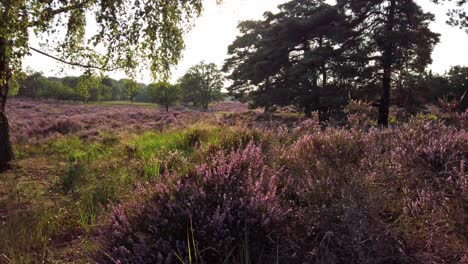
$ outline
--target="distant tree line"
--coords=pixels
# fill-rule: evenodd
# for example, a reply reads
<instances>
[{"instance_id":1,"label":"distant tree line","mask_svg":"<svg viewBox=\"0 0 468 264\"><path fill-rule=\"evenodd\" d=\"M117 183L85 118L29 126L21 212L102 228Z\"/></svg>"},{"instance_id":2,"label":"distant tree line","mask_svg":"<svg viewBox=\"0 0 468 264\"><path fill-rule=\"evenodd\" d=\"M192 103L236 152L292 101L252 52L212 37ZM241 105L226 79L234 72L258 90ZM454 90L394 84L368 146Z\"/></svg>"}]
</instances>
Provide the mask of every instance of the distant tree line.
<instances>
[{"instance_id":1,"label":"distant tree line","mask_svg":"<svg viewBox=\"0 0 468 264\"><path fill-rule=\"evenodd\" d=\"M410 107L417 107L427 102L435 101L440 95L461 98L466 88L467 68L454 67L447 74L440 76L427 72L426 67L432 62L431 55L434 47L439 41L439 34L432 32L428 26L434 19L433 15L424 11L415 1L399 1L395 0L375 1L360 1L338 0L334 6L318 0L294 0L279 6L279 13L266 12L263 20L241 22L238 27L240 34L227 50L229 55L223 68L233 83L228 89L231 95L247 100L255 107L264 107L267 112L277 106L294 105L308 116L314 111L318 111L321 118L325 121L333 111L340 111L351 99L365 99L372 102L379 110L378 123L384 126L388 125L390 105L401 104Z\"/></svg>"},{"instance_id":2,"label":"distant tree line","mask_svg":"<svg viewBox=\"0 0 468 264\"><path fill-rule=\"evenodd\" d=\"M191 104L196 107L201 107L206 110L211 102L222 99L223 78L221 74L214 63L208 63L202 62L189 69L187 73L183 76L174 84L164 81L148 84L139 83L131 79L123 79L117 80L106 76L102 77L96 76L90 73L86 73L79 77L69 76L60 78L56 77L46 77L42 74L38 72L33 72L25 73L18 81L17 96L42 99L48 99L89 102L110 101L150 102L159 104L169 110L169 108L177 103Z\"/></svg>"}]
</instances>

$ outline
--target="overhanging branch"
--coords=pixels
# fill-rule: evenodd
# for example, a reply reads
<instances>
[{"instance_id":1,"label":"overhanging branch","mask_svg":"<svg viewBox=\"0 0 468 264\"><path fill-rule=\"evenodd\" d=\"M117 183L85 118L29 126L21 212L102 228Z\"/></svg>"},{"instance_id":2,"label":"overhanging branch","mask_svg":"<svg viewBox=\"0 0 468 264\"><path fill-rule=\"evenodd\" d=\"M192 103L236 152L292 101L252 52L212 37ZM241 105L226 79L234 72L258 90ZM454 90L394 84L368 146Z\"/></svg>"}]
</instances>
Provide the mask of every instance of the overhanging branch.
<instances>
[{"instance_id":1,"label":"overhanging branch","mask_svg":"<svg viewBox=\"0 0 468 264\"><path fill-rule=\"evenodd\" d=\"M49 54L33 47L29 47L29 49L47 57L51 58L62 63L77 67L79 67L87 69L95 69L103 71L114 71L120 69L122 69L122 67L110 68L104 68L93 65L88 64L84 64L76 62L72 62L64 60L55 56Z\"/></svg>"}]
</instances>

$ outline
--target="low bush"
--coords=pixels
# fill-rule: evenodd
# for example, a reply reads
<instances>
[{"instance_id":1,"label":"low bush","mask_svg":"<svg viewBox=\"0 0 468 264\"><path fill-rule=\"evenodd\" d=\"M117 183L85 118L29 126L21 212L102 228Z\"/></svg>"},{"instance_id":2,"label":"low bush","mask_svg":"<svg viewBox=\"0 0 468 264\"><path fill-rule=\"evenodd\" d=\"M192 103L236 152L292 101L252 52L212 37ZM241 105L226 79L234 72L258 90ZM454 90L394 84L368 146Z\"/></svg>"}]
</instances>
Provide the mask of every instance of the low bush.
<instances>
[{"instance_id":1,"label":"low bush","mask_svg":"<svg viewBox=\"0 0 468 264\"><path fill-rule=\"evenodd\" d=\"M210 158L206 164L197 167L193 173L174 183L169 179L165 182L142 187L134 194L138 197L126 204L115 207L110 218L109 223L101 232L103 247L102 252L107 252L98 257L102 263L173 263L179 261L188 263L196 259L198 263L219 263L221 259L228 263L245 263L249 259L255 262L260 259L264 262L271 263L276 259L282 227L286 225L286 216L288 211L283 208L279 200L275 174L263 161L261 147L249 143L245 149L233 150L228 156L221 152Z\"/></svg>"},{"instance_id":2,"label":"low bush","mask_svg":"<svg viewBox=\"0 0 468 264\"><path fill-rule=\"evenodd\" d=\"M369 104L356 103L351 110L348 126L326 127L316 116L306 119L290 114L262 115L255 111L243 113L212 115L213 119L199 122L202 117L198 112L176 112L162 115L153 109L109 109L103 117L79 106L66 108L67 114L50 111L52 117L37 118L31 126L21 118L13 121L15 140L30 134L44 139L43 144L18 143L15 150L19 160L17 168L27 188L6 193L7 200L0 195L0 203L11 203L10 207L0 212L0 220L8 218L0 231L7 238L0 248L8 258L24 255L25 262L39 255L46 263L50 257L44 255L57 232L76 232L69 238L80 243L96 235L95 228L99 229L97 243L100 247L99 253L85 251L96 258L85 262L112 263L398 263L468 263L466 240L468 136L466 129L467 113L447 113L434 118L430 115L403 118L389 128L375 128L367 119L372 114ZM32 242L25 236L34 225L26 226L31 215L12 214L10 210L17 207L21 192L28 202L42 196L42 204L59 208L60 227L32 236ZM53 123L66 115L72 115L82 126ZM54 179L58 188L49 188L42 179ZM15 230L25 230L16 243L13 238ZM51 125L50 135L36 133ZM38 223L50 221L50 217L40 217ZM170 119L171 129L162 130ZM125 131L138 127L137 133ZM40 184L30 180L37 176ZM16 175L9 175L17 181Z\"/></svg>"},{"instance_id":3,"label":"low bush","mask_svg":"<svg viewBox=\"0 0 468 264\"><path fill-rule=\"evenodd\" d=\"M437 121L428 121L414 120L391 131L391 138L388 143L388 150L379 161L371 163L372 169L379 174L375 180L375 186L381 186L374 197L384 210L398 221L399 228L406 234L408 244L413 247L414 254L423 263L433 263L443 261L455 263L466 257L466 245L464 241L466 232L466 205L468 201L466 194L467 188L468 173L466 168L468 153L468 135L465 129L460 130Z\"/></svg>"},{"instance_id":4,"label":"low bush","mask_svg":"<svg viewBox=\"0 0 468 264\"><path fill-rule=\"evenodd\" d=\"M123 263L177 261L188 263L196 259L201 263L272 263L277 261L291 263L435 263L439 262L458 263L466 260L465 228L467 177L466 166L468 151L466 130L437 121L414 119L400 126L386 129L332 128L321 128L316 119L306 119L289 128L282 126L270 129L231 130L216 141L216 145L201 151L212 156L187 176L165 174L159 183L147 185L136 192L136 197L127 203L115 207L110 220L100 234L104 249L110 256L99 256L104 263L114 259ZM266 142L268 147L259 148L258 142ZM239 150L229 152L226 148Z\"/></svg>"}]
</instances>

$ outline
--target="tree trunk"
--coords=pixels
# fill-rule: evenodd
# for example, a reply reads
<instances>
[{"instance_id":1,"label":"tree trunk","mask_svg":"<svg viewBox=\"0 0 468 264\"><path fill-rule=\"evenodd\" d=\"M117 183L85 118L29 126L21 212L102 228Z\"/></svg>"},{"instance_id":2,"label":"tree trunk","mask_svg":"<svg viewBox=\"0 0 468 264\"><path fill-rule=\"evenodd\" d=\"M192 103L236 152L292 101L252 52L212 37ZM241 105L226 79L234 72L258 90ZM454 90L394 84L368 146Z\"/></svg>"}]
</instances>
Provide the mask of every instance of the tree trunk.
<instances>
[{"instance_id":1,"label":"tree trunk","mask_svg":"<svg viewBox=\"0 0 468 264\"><path fill-rule=\"evenodd\" d=\"M382 90L382 94L379 106L378 124L384 127L388 127L389 117L390 98L391 82L392 71L393 55L393 33L395 14L395 0L391 0L390 2L388 18L387 22L386 37L383 53L383 59L382 63L383 67Z\"/></svg>"},{"instance_id":2,"label":"tree trunk","mask_svg":"<svg viewBox=\"0 0 468 264\"><path fill-rule=\"evenodd\" d=\"M271 106L269 102L266 102L264 106L264 114L268 114L271 113Z\"/></svg>"},{"instance_id":3,"label":"tree trunk","mask_svg":"<svg viewBox=\"0 0 468 264\"><path fill-rule=\"evenodd\" d=\"M326 62L322 53L321 60L321 65L322 83L322 88L325 88L327 85L327 73ZM323 36L320 36L319 41L319 46L323 53Z\"/></svg>"},{"instance_id":4,"label":"tree trunk","mask_svg":"<svg viewBox=\"0 0 468 264\"><path fill-rule=\"evenodd\" d=\"M167 113L169 110L169 106L167 105L165 107Z\"/></svg>"},{"instance_id":5,"label":"tree trunk","mask_svg":"<svg viewBox=\"0 0 468 264\"><path fill-rule=\"evenodd\" d=\"M270 95L268 94L270 86L270 79L268 76L265 82L265 95L264 93L263 98L265 101L263 102L264 106L264 114L268 114L271 113L271 109L273 105L270 98Z\"/></svg>"},{"instance_id":6,"label":"tree trunk","mask_svg":"<svg viewBox=\"0 0 468 264\"><path fill-rule=\"evenodd\" d=\"M306 118L311 118L312 116L312 110L310 104L307 104L304 108L304 114Z\"/></svg>"},{"instance_id":7,"label":"tree trunk","mask_svg":"<svg viewBox=\"0 0 468 264\"><path fill-rule=\"evenodd\" d=\"M8 120L4 112L0 111L0 172L8 168L10 162L12 161L13 157L13 153L11 144L9 136L9 127Z\"/></svg>"},{"instance_id":8,"label":"tree trunk","mask_svg":"<svg viewBox=\"0 0 468 264\"><path fill-rule=\"evenodd\" d=\"M7 40L3 38L0 38L0 171L1 171L7 168L9 163L13 158L13 153L10 140L9 133L9 127L8 120L5 114L6 108L6 103L9 90L9 81L11 77L11 73L9 69L9 63L7 51Z\"/></svg>"}]
</instances>

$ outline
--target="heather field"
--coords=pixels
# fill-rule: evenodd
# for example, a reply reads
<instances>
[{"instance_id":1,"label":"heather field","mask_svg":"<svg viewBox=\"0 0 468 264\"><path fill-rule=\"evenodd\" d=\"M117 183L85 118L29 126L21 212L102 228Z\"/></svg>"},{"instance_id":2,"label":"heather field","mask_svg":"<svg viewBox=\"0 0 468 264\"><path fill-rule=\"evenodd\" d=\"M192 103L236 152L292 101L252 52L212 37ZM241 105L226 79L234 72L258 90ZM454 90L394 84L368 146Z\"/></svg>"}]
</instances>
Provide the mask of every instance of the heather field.
<instances>
[{"instance_id":1,"label":"heather field","mask_svg":"<svg viewBox=\"0 0 468 264\"><path fill-rule=\"evenodd\" d=\"M0 189L0 263L468 263L466 213L468 179L466 165L468 154L467 112L436 117L420 115L386 129L377 129L366 123L367 116L360 112L348 112L348 121L342 127L320 124L315 116L307 119L296 113L282 111L269 115L250 110L242 103L216 103L206 112L179 107L167 112L151 104L123 105L95 104L91 105L14 99L9 102L8 109L16 158L11 169L3 174Z\"/></svg>"},{"instance_id":2,"label":"heather field","mask_svg":"<svg viewBox=\"0 0 468 264\"><path fill-rule=\"evenodd\" d=\"M16 142L36 142L73 134L83 139L94 137L104 132L117 133L128 131L138 132L147 131L160 131L168 127L177 128L184 127L207 119L211 116L211 112L242 112L247 111L247 105L236 103L216 103L211 109L210 113L206 113L181 107L169 113L153 104L139 104L131 105L127 102L96 103L91 105L66 103L55 101L35 101L28 99L12 99L7 110L12 132L12 140Z\"/></svg>"},{"instance_id":3,"label":"heather field","mask_svg":"<svg viewBox=\"0 0 468 264\"><path fill-rule=\"evenodd\" d=\"M468 18L468 0L271 0L257 1L235 0L117 0L1 0L0 11L0 264L72 263L125 264L468 264Z\"/></svg>"}]
</instances>

